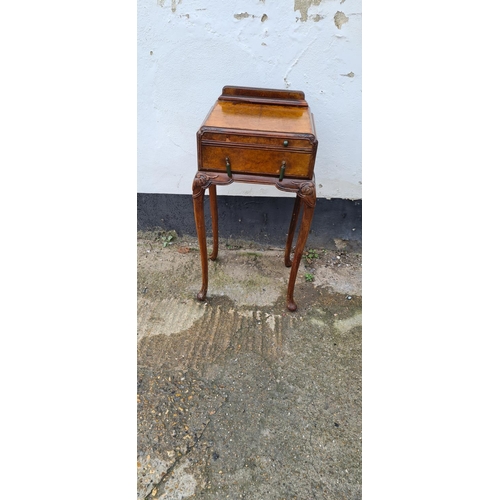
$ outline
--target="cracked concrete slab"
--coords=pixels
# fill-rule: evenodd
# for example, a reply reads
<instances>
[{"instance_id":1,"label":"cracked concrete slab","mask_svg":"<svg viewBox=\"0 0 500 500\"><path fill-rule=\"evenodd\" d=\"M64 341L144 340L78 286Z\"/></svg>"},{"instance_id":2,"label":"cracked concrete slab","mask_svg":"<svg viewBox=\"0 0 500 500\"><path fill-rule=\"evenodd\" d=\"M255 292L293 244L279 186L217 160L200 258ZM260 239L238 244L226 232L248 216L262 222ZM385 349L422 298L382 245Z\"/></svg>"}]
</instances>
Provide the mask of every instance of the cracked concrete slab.
<instances>
[{"instance_id":1,"label":"cracked concrete slab","mask_svg":"<svg viewBox=\"0 0 500 500\"><path fill-rule=\"evenodd\" d=\"M289 269L283 265L283 249L267 248L248 242L221 242L219 261L210 262L207 301L200 303L195 299L202 279L196 241L188 238L177 239L165 247L156 232L138 234L138 446L138 499L225 498L269 499L296 498L361 499L361 252L340 241L334 250L315 249L306 253L299 270L295 296L299 309L293 314L286 309L285 300Z\"/></svg>"}]
</instances>

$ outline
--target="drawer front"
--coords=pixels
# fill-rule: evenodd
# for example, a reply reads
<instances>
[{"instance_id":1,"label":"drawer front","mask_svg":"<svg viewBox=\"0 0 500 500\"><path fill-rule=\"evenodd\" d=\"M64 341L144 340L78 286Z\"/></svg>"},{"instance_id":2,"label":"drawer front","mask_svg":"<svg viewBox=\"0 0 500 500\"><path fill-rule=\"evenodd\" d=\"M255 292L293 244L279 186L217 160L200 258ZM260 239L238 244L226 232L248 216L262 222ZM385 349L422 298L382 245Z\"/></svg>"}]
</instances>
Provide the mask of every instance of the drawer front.
<instances>
[{"instance_id":1,"label":"drawer front","mask_svg":"<svg viewBox=\"0 0 500 500\"><path fill-rule=\"evenodd\" d=\"M210 170L226 172L226 158L228 158L230 164L231 172L249 174L267 175L279 177L282 161L286 162L284 177L312 178L313 168L313 163L312 152L304 152L290 151L282 149L278 150L251 148L252 147L216 146L201 144L201 154L199 160L199 170Z\"/></svg>"},{"instance_id":2,"label":"drawer front","mask_svg":"<svg viewBox=\"0 0 500 500\"><path fill-rule=\"evenodd\" d=\"M204 144L218 143L219 145L222 143L236 145L250 146L254 145L258 147L268 147L272 149L279 148L279 149L286 148L287 150L302 149L310 151L314 148L311 140L292 137L272 137L265 135L260 136L256 135L239 135L222 133L206 132L203 135L202 140Z\"/></svg>"}]
</instances>

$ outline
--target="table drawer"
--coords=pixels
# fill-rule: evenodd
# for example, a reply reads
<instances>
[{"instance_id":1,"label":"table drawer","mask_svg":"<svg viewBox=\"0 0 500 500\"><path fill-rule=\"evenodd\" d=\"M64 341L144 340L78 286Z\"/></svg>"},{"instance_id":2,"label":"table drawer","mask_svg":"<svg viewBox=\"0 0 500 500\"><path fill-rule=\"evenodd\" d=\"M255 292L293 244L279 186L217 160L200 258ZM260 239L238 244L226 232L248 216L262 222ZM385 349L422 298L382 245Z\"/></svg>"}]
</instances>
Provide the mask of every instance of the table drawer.
<instances>
[{"instance_id":1,"label":"table drawer","mask_svg":"<svg viewBox=\"0 0 500 500\"><path fill-rule=\"evenodd\" d=\"M199 170L226 171L226 157L229 162L231 172L237 173L267 175L279 177L282 164L286 162L284 177L312 178L314 164L313 151L291 151L284 148L277 149L257 148L250 145L227 145L223 146L202 144L199 159Z\"/></svg>"},{"instance_id":2,"label":"table drawer","mask_svg":"<svg viewBox=\"0 0 500 500\"><path fill-rule=\"evenodd\" d=\"M280 149L284 148L293 150L297 148L312 151L314 144L314 138L300 138L281 136L282 137L265 135L239 135L226 133L208 132L204 132L200 138L204 144L216 143L220 145L222 143L233 145L240 145L247 146L254 145L257 147L268 147L273 149L277 148Z\"/></svg>"}]
</instances>

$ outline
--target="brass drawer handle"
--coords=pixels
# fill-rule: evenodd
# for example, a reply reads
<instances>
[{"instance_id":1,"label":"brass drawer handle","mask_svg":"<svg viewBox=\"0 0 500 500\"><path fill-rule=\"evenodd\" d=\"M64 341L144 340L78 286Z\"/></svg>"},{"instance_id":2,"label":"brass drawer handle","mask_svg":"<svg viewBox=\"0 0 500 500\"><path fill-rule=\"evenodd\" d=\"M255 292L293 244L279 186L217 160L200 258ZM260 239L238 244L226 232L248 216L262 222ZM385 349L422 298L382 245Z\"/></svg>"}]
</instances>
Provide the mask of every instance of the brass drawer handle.
<instances>
[{"instance_id":1,"label":"brass drawer handle","mask_svg":"<svg viewBox=\"0 0 500 500\"><path fill-rule=\"evenodd\" d=\"M232 177L231 167L229 158L227 156L225 159L226 163L226 167L227 175L230 177Z\"/></svg>"},{"instance_id":2,"label":"brass drawer handle","mask_svg":"<svg viewBox=\"0 0 500 500\"><path fill-rule=\"evenodd\" d=\"M279 182L283 180L286 166L286 161L284 160L283 159L282 164L280 170Z\"/></svg>"}]
</instances>

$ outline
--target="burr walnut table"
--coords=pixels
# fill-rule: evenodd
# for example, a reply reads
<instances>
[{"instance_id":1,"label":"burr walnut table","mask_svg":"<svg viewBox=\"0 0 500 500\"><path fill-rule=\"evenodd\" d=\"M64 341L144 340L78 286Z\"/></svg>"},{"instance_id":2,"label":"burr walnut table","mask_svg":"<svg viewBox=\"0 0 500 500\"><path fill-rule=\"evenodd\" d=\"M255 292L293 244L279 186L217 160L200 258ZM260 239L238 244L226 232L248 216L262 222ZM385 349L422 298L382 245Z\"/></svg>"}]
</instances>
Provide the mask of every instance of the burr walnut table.
<instances>
[{"instance_id":1,"label":"burr walnut table","mask_svg":"<svg viewBox=\"0 0 500 500\"><path fill-rule=\"evenodd\" d=\"M216 260L218 252L218 219L216 186L237 182L275 185L279 190L297 193L286 242L284 259L286 267L291 267L287 293L287 307L291 312L297 309L293 296L298 269L309 232L316 202L316 193L314 177L314 166L318 142L316 136L313 117L302 91L295 91L226 86L197 133L198 170L193 181L193 193L194 213L200 249L202 276L202 287L196 298L204 301L208 287L208 268L204 205L204 194L207 187L209 191L213 238L213 249L209 259ZM293 259L290 258L295 230L302 207L302 216Z\"/></svg>"}]
</instances>

